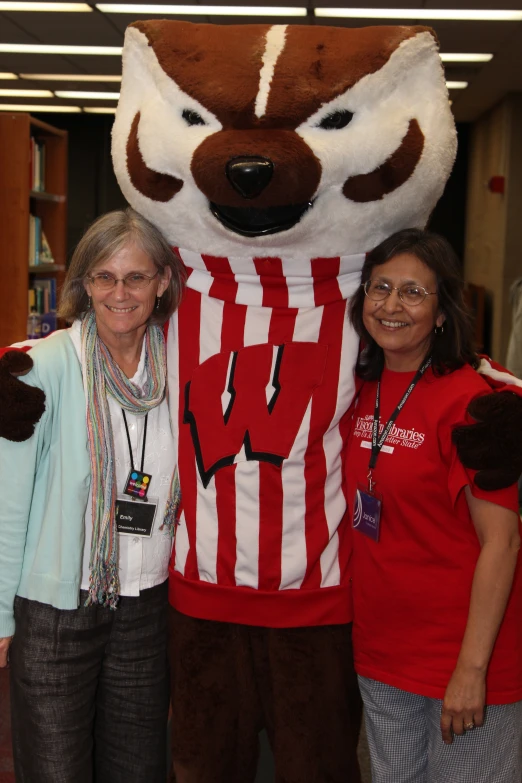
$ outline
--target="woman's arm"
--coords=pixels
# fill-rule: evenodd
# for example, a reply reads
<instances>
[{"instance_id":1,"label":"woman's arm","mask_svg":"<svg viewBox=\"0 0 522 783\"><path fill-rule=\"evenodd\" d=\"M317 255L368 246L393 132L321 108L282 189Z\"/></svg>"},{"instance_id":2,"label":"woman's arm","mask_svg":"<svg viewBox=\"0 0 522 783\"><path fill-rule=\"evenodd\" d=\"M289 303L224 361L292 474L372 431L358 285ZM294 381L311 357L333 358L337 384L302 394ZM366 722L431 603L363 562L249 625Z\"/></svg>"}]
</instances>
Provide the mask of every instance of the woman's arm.
<instances>
[{"instance_id":1,"label":"woman's arm","mask_svg":"<svg viewBox=\"0 0 522 783\"><path fill-rule=\"evenodd\" d=\"M0 475L9 477L9 491L2 499L0 507L0 650L7 654L7 639L14 634L13 602L21 579L31 505L39 451L39 430L37 424L37 431L30 439L21 443L15 443L0 439Z\"/></svg>"},{"instance_id":2,"label":"woman's arm","mask_svg":"<svg viewBox=\"0 0 522 783\"><path fill-rule=\"evenodd\" d=\"M13 603L21 578L36 473L42 448L42 435L50 412L46 411L32 436L22 442L14 442L0 438L0 474L10 489L3 494L0 504L0 666L5 666L10 639L14 633ZM28 388L43 394L41 382L35 367L27 377L29 384Z\"/></svg>"},{"instance_id":3,"label":"woman's arm","mask_svg":"<svg viewBox=\"0 0 522 783\"><path fill-rule=\"evenodd\" d=\"M441 713L441 730L444 743L452 743L452 733L463 734L465 725L481 726L483 722L485 698L485 682L488 665L510 593L520 545L519 518L515 512L482 499L474 498L469 487L465 487L466 498L481 548L473 579L468 619L457 664L446 690Z\"/></svg>"}]
</instances>

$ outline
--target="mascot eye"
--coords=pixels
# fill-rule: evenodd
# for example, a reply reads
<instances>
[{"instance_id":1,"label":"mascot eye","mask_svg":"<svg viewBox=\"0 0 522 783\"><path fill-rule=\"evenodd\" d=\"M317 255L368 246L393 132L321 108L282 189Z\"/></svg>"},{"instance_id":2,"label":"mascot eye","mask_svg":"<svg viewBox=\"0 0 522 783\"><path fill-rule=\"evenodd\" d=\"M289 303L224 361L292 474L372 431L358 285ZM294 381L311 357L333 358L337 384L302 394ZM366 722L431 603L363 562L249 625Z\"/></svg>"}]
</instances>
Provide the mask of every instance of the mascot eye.
<instances>
[{"instance_id":1,"label":"mascot eye","mask_svg":"<svg viewBox=\"0 0 522 783\"><path fill-rule=\"evenodd\" d=\"M344 128L350 123L353 117L353 113L347 110L341 110L332 113L323 118L317 127L328 130L336 130Z\"/></svg>"},{"instance_id":2,"label":"mascot eye","mask_svg":"<svg viewBox=\"0 0 522 783\"><path fill-rule=\"evenodd\" d=\"M183 118L189 126L202 125L206 125L205 121L198 112L191 110L185 109L182 113Z\"/></svg>"}]
</instances>

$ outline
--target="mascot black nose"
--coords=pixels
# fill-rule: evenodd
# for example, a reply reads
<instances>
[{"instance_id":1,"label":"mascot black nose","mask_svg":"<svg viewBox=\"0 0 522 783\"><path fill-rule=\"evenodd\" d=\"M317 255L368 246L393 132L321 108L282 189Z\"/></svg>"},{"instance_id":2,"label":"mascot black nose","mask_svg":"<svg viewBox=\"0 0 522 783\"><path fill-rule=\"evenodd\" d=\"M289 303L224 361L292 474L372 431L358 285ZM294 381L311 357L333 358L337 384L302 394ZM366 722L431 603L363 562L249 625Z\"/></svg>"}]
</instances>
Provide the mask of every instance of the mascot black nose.
<instances>
[{"instance_id":1,"label":"mascot black nose","mask_svg":"<svg viewBox=\"0 0 522 783\"><path fill-rule=\"evenodd\" d=\"M247 156L232 158L226 165L226 175L231 184L238 193L245 199L252 199L259 195L266 187L272 178L274 166L271 160L267 158L259 156Z\"/></svg>"}]
</instances>

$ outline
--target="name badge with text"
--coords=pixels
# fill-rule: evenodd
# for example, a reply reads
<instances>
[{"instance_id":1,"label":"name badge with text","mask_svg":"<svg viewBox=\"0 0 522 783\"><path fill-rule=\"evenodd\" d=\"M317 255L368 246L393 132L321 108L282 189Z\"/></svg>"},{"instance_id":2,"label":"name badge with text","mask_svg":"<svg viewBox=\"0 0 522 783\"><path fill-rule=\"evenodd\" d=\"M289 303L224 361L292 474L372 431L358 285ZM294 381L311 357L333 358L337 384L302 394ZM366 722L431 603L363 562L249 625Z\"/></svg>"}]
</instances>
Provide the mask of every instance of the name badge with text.
<instances>
[{"instance_id":1,"label":"name badge with text","mask_svg":"<svg viewBox=\"0 0 522 783\"><path fill-rule=\"evenodd\" d=\"M147 502L142 502L125 498L118 497L116 503L115 516L117 532L121 534L128 535L146 537L151 537L158 503L155 499L150 498Z\"/></svg>"},{"instance_id":2,"label":"name badge with text","mask_svg":"<svg viewBox=\"0 0 522 783\"><path fill-rule=\"evenodd\" d=\"M352 524L354 529L375 541L378 542L380 533L380 523L382 504L382 498L374 491L370 491L363 486L359 486L356 492L354 503L354 510Z\"/></svg>"}]
</instances>

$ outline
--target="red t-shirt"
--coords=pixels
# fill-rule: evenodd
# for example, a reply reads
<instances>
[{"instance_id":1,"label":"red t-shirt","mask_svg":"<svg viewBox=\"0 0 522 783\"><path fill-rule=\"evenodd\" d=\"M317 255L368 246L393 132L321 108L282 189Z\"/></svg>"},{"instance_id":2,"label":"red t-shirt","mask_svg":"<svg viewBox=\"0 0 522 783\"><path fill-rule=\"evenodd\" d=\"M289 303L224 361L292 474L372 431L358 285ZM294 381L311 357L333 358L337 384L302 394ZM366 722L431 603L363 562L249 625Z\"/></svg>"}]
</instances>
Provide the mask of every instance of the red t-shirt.
<instances>
[{"instance_id":1,"label":"red t-shirt","mask_svg":"<svg viewBox=\"0 0 522 783\"><path fill-rule=\"evenodd\" d=\"M450 437L454 426L466 421L465 412L469 401L490 388L468 365L446 376L435 377L430 369L417 385L399 415L380 454L373 473L377 491L383 495L379 543L354 530L353 534L354 645L356 668L361 675L419 695L442 699L457 660L468 616L471 586L480 547L462 488L470 484L474 495L513 510L518 511L517 486L496 492L483 492L473 485L472 476L459 461ZM510 599L490 662L487 677L487 702L496 704L522 700L522 576L519 562ZM363 385L353 419L353 431L348 444L346 481L351 520L357 483L366 485L377 382L369 382ZM380 421L381 431L415 374L385 371L382 376Z\"/></svg>"}]
</instances>

